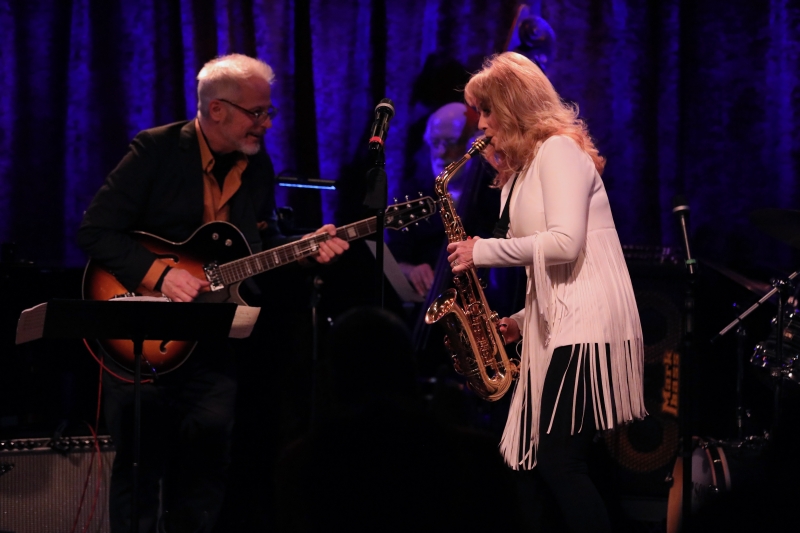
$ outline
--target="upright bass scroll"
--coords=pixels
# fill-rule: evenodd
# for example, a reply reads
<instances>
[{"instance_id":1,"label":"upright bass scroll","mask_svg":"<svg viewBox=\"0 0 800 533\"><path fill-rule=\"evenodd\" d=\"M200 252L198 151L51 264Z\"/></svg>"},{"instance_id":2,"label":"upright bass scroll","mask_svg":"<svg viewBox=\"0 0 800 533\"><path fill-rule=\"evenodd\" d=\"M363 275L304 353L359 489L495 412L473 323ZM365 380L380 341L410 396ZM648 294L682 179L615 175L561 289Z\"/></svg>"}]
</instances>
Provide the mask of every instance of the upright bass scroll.
<instances>
[{"instance_id":1,"label":"upright bass scroll","mask_svg":"<svg viewBox=\"0 0 800 533\"><path fill-rule=\"evenodd\" d=\"M453 277L455 288L448 289L431 304L426 313L425 322L431 324L441 321L447 333L445 342L453 360L456 371L464 375L470 388L480 397L489 401L496 401L505 394L518 374L518 363L509 359L505 351L503 339L497 328L498 315L489 308L475 267ZM447 166L435 180L435 191L441 203L440 212L449 243L464 241L467 236L451 195L447 190L447 184L456 172L470 159L488 146L490 139L483 137L476 140L463 157Z\"/></svg>"}]
</instances>

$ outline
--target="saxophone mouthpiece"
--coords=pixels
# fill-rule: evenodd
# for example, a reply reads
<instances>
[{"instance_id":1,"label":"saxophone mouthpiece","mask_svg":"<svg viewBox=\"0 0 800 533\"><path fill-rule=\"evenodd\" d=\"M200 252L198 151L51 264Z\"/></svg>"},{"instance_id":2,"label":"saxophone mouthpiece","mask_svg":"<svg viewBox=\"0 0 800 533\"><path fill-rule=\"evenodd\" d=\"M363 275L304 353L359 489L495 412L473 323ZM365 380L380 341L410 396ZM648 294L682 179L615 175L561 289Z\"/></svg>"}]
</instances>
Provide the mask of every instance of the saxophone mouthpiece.
<instances>
[{"instance_id":1,"label":"saxophone mouthpiece","mask_svg":"<svg viewBox=\"0 0 800 533\"><path fill-rule=\"evenodd\" d=\"M472 145L467 154L471 157L477 153L485 149L489 144L492 138L484 136L475 140Z\"/></svg>"},{"instance_id":2,"label":"saxophone mouthpiece","mask_svg":"<svg viewBox=\"0 0 800 533\"><path fill-rule=\"evenodd\" d=\"M469 149L465 155L466 158L469 159L476 154L480 152L489 145L489 141L493 139L490 137L478 137L472 144Z\"/></svg>"}]
</instances>

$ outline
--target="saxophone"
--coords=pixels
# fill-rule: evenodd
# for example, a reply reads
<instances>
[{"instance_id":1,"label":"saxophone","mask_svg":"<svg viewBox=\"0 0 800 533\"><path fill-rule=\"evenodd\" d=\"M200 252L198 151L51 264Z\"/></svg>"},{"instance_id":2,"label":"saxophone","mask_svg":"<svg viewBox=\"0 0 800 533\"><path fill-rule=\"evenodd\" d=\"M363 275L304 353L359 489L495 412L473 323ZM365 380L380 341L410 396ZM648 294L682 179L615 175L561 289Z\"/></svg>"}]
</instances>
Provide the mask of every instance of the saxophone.
<instances>
[{"instance_id":1,"label":"saxophone","mask_svg":"<svg viewBox=\"0 0 800 533\"><path fill-rule=\"evenodd\" d=\"M497 327L498 315L489 308L475 267L453 277L455 287L444 292L430 305L425 316L425 322L430 325L441 321L446 331L445 344L453 359L455 370L466 378L469 388L486 401L498 401L509 389L518 372L518 362L509 359L504 348L504 340ZM466 154L459 160L449 164L435 180L435 191L441 203L440 211L449 243L464 241L468 238L460 218L457 214L452 196L447 191L447 184L456 172L470 159L488 146L490 139L483 137L476 140Z\"/></svg>"}]
</instances>

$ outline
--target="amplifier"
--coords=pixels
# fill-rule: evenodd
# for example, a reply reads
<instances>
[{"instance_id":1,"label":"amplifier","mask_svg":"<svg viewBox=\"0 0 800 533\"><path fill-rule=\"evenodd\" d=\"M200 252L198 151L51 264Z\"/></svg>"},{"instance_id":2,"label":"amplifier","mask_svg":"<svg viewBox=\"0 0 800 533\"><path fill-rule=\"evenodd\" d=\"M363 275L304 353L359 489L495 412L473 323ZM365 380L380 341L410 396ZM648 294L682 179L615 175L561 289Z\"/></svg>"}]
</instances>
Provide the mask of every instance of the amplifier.
<instances>
[{"instance_id":1,"label":"amplifier","mask_svg":"<svg viewBox=\"0 0 800 533\"><path fill-rule=\"evenodd\" d=\"M685 293L684 271L676 255L668 248L623 246L642 326L644 346L644 400L649 416L643 420L620 426L614 431L604 435L606 450L618 467L613 474L616 491L639 496L665 498L671 488L665 480L671 472L678 452L679 432L677 413L678 367L678 350L683 334L683 300Z\"/></svg>"},{"instance_id":2,"label":"amplifier","mask_svg":"<svg viewBox=\"0 0 800 533\"><path fill-rule=\"evenodd\" d=\"M100 443L100 454L95 453L95 444L92 437L69 437L56 440L43 438L0 440L0 533L64 533L72 531L77 518L77 524L73 530L95 533L105 533L109 532L108 507L108 491L114 454L110 437L102 436L98 439Z\"/></svg>"}]
</instances>

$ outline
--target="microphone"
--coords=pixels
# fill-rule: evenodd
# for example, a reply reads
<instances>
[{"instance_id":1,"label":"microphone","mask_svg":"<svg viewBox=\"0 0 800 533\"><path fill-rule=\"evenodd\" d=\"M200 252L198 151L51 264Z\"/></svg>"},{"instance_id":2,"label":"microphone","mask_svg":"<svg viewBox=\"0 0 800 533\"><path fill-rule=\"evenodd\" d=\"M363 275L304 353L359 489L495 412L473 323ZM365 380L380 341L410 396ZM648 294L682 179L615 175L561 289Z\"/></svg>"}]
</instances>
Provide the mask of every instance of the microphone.
<instances>
[{"instance_id":1,"label":"microphone","mask_svg":"<svg viewBox=\"0 0 800 533\"><path fill-rule=\"evenodd\" d=\"M389 127L389 121L394 116L395 112L392 101L387 98L383 98L378 104L375 109L375 119L373 123L369 143L369 150L382 150Z\"/></svg>"},{"instance_id":2,"label":"microphone","mask_svg":"<svg viewBox=\"0 0 800 533\"><path fill-rule=\"evenodd\" d=\"M685 263L687 266L690 275L694 275L695 265L696 261L691 256L687 226L688 226L688 219L690 208L685 198L681 195L676 195L673 199L673 207L672 212L678 216L683 236L686 253L686 258Z\"/></svg>"}]
</instances>

